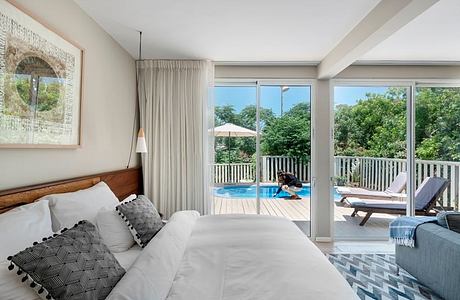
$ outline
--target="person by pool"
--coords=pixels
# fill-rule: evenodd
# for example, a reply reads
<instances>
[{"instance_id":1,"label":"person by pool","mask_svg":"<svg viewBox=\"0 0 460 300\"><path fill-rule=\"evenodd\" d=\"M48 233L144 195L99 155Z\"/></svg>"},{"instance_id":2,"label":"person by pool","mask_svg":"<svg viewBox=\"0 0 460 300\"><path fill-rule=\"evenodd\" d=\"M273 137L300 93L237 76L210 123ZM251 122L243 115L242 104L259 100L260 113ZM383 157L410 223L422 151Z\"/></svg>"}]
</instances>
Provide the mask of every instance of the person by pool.
<instances>
[{"instance_id":1,"label":"person by pool","mask_svg":"<svg viewBox=\"0 0 460 300\"><path fill-rule=\"evenodd\" d=\"M288 172L280 171L277 172L278 179L278 183L279 187L277 191L273 196L274 197L275 197L283 190L290 194L291 195L290 199L302 199L297 194L302 188L302 184L300 180L293 174Z\"/></svg>"}]
</instances>

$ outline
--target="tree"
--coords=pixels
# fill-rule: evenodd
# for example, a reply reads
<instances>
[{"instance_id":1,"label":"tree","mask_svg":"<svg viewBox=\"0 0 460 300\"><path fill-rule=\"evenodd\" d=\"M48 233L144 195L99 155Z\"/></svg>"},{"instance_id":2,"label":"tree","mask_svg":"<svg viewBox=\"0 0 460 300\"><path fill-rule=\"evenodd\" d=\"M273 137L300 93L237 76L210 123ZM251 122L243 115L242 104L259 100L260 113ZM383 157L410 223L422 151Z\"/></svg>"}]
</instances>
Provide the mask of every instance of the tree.
<instances>
[{"instance_id":1,"label":"tree","mask_svg":"<svg viewBox=\"0 0 460 300\"><path fill-rule=\"evenodd\" d=\"M336 107L335 122L335 149L337 155L405 158L407 154L406 145L406 130L407 126L406 111L406 96L405 89L391 88L384 94L367 94L365 98L358 101L354 106L342 105ZM460 160L460 88L424 88L417 88L416 105L416 124L415 133L416 157L420 159L456 161Z\"/></svg>"},{"instance_id":2,"label":"tree","mask_svg":"<svg viewBox=\"0 0 460 300\"><path fill-rule=\"evenodd\" d=\"M252 137L233 137L229 140L225 137L216 137L215 142L215 150L216 152L215 159L217 163L229 163L229 157L228 153L230 152L230 162L236 163L241 162L255 162L254 156L256 149L256 140ZM215 109L215 125L218 126L228 123L232 123L252 130L256 130L256 105L247 105L239 114L235 112L234 106L228 105L224 106L217 106ZM265 124L274 118L272 110L270 109L261 108L259 112L261 124Z\"/></svg>"},{"instance_id":3,"label":"tree","mask_svg":"<svg viewBox=\"0 0 460 300\"><path fill-rule=\"evenodd\" d=\"M252 130L256 130L256 105L248 105L241 111L239 115L241 123L239 125ZM264 127L266 123L272 121L275 117L272 110L271 109L263 108L262 107L259 109L259 113L260 123L261 127Z\"/></svg>"},{"instance_id":4,"label":"tree","mask_svg":"<svg viewBox=\"0 0 460 300\"><path fill-rule=\"evenodd\" d=\"M257 127L256 116L256 105L248 105L241 111L239 115L240 123L238 125L255 131ZM241 151L242 156L250 157L251 161L255 161L254 155L256 151L256 138L236 138L237 145ZM260 127L262 128L269 122L271 122L275 117L271 109L261 108L259 109Z\"/></svg>"},{"instance_id":5,"label":"tree","mask_svg":"<svg viewBox=\"0 0 460 300\"><path fill-rule=\"evenodd\" d=\"M407 154L406 137L407 120L406 115L406 89L400 88L390 88L383 94L368 94L354 105L340 105L336 107L335 120L335 151L336 155L381 157L394 158L405 158ZM460 161L460 88L418 88L416 102L416 157L420 159L435 160ZM260 127L262 132L261 145L262 155L280 155L308 159L310 154L310 104L302 103L293 107L281 117L275 117L270 109L260 108ZM229 122L254 130L256 129L256 105L249 105L237 114L232 106L226 106L216 107L216 126ZM231 162L254 162L255 146L255 138L232 138L230 142ZM216 161L220 163L228 162L228 147L226 138L216 138Z\"/></svg>"},{"instance_id":6,"label":"tree","mask_svg":"<svg viewBox=\"0 0 460 300\"><path fill-rule=\"evenodd\" d=\"M406 98L404 89L394 88L390 88L384 95L380 94L367 94L365 99L359 100L356 105L351 106L345 105L341 105L336 108L335 121L335 146L337 155L365 156L396 157L405 157L405 124Z\"/></svg>"},{"instance_id":7,"label":"tree","mask_svg":"<svg viewBox=\"0 0 460 300\"><path fill-rule=\"evenodd\" d=\"M49 78L40 78L38 87L37 102L37 110L41 112L44 111L49 111L56 107L60 99L62 84L58 79L52 80ZM16 76L15 81L16 89L20 97L24 103L30 106L32 103L31 94L31 90L30 77L24 76Z\"/></svg>"},{"instance_id":8,"label":"tree","mask_svg":"<svg viewBox=\"0 0 460 300\"><path fill-rule=\"evenodd\" d=\"M418 158L429 160L439 160L456 161L460 160L460 88L420 88L417 90L416 105L416 154Z\"/></svg>"},{"instance_id":9,"label":"tree","mask_svg":"<svg viewBox=\"0 0 460 300\"><path fill-rule=\"evenodd\" d=\"M281 117L272 119L268 121L263 129L261 145L262 155L282 155L296 158L309 159L311 146L310 117L310 105L306 103L300 103L293 107Z\"/></svg>"},{"instance_id":10,"label":"tree","mask_svg":"<svg viewBox=\"0 0 460 300\"><path fill-rule=\"evenodd\" d=\"M235 112L235 108L231 105L226 105L222 106L216 106L215 109L215 126L219 126L228 123L238 124L239 122L239 117Z\"/></svg>"}]
</instances>

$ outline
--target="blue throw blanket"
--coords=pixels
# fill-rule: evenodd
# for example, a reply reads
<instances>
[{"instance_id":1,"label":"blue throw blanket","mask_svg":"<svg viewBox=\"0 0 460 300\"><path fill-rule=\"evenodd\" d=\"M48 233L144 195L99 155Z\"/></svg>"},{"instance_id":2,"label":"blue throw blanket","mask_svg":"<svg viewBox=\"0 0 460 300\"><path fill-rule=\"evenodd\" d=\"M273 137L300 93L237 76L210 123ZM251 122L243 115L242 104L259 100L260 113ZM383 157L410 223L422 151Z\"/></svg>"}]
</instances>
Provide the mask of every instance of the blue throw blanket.
<instances>
[{"instance_id":1,"label":"blue throw blanket","mask_svg":"<svg viewBox=\"0 0 460 300\"><path fill-rule=\"evenodd\" d=\"M391 222L389 226L390 230L390 240L396 244L411 247L415 247L415 236L416 228L420 225L426 223L436 222L436 217L413 217L403 216L397 218Z\"/></svg>"}]
</instances>

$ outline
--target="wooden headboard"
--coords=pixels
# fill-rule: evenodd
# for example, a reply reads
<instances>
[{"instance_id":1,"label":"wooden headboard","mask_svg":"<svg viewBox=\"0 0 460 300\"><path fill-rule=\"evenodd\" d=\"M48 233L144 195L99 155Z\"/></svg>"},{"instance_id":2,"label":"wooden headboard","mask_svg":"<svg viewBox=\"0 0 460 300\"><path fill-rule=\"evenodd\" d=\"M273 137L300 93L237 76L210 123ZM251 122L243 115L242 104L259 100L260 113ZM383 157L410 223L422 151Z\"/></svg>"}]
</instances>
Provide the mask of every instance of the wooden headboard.
<instances>
[{"instance_id":1,"label":"wooden headboard","mask_svg":"<svg viewBox=\"0 0 460 300\"><path fill-rule=\"evenodd\" d=\"M60 193L73 192L82 189L88 188L96 184L101 181L105 182L119 199L122 200L129 195L134 193L138 194L142 193L142 177L141 168L138 167L97 174L75 178L62 180L46 183L22 187L0 191L0 214L14 208L26 204L31 203L46 195Z\"/></svg>"}]
</instances>

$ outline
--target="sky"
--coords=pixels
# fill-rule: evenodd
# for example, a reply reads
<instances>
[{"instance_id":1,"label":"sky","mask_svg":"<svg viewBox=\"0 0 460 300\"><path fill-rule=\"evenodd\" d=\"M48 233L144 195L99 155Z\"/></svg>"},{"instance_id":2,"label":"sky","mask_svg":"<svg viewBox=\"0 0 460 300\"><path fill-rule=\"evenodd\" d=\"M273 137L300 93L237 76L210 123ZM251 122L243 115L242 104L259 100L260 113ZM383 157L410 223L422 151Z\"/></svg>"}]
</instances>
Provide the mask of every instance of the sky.
<instances>
[{"instance_id":1,"label":"sky","mask_svg":"<svg viewBox=\"0 0 460 300\"><path fill-rule=\"evenodd\" d=\"M366 86L368 87L344 86L335 86L334 89L334 104L337 105L343 104L352 105L356 104L359 99L365 99L366 94L369 93L384 94L388 89L388 87L372 87Z\"/></svg>"},{"instance_id":2,"label":"sky","mask_svg":"<svg viewBox=\"0 0 460 300\"><path fill-rule=\"evenodd\" d=\"M242 109L248 105L256 105L256 87L246 86L217 86L215 89L215 106L232 105L238 114ZM365 99L366 93L383 93L389 88L385 87L364 87L338 86L334 88L334 105L345 104L352 105L361 99ZM309 86L290 86L283 94L283 111L286 112L293 106L299 103L306 102L310 102L311 97L310 95L311 91ZM281 90L280 86L261 86L261 107L267 108L271 108L275 115L279 116L281 111Z\"/></svg>"},{"instance_id":3,"label":"sky","mask_svg":"<svg viewBox=\"0 0 460 300\"><path fill-rule=\"evenodd\" d=\"M218 87L215 88L215 106L233 105L236 113L239 113L242 109L248 105L256 105L256 87L248 87L250 86L242 87ZM283 94L283 111L286 112L296 104L301 103L310 102L310 86L290 86ZM281 90L280 86L261 86L261 96L260 105L264 108L271 108L274 114L278 116L281 114Z\"/></svg>"}]
</instances>

